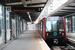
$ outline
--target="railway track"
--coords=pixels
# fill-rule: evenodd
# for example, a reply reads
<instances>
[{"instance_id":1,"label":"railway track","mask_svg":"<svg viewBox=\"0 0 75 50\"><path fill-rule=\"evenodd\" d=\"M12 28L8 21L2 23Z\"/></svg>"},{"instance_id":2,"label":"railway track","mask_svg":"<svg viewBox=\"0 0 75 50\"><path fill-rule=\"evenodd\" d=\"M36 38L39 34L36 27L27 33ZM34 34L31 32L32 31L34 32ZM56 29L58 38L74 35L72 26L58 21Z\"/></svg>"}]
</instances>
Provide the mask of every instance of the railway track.
<instances>
[{"instance_id":1,"label":"railway track","mask_svg":"<svg viewBox=\"0 0 75 50\"><path fill-rule=\"evenodd\" d=\"M66 45L68 46L55 46L49 47L53 50L75 50L75 47L68 44Z\"/></svg>"},{"instance_id":2,"label":"railway track","mask_svg":"<svg viewBox=\"0 0 75 50\"><path fill-rule=\"evenodd\" d=\"M62 43L62 42L58 44L52 44L51 40L50 42L48 41L46 42L51 49L52 50L75 50L75 46L73 46L67 43Z\"/></svg>"}]
</instances>

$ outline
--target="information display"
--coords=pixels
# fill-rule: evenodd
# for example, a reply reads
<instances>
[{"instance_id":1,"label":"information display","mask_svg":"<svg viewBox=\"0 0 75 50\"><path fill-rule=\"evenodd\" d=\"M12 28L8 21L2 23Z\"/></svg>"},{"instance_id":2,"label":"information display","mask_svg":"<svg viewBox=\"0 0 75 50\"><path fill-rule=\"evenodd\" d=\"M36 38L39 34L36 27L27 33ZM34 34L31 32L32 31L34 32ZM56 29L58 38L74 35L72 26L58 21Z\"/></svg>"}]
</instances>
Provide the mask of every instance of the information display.
<instances>
[{"instance_id":1,"label":"information display","mask_svg":"<svg viewBox=\"0 0 75 50\"><path fill-rule=\"evenodd\" d=\"M26 12L32 11L37 12L41 12L41 7L15 7L11 9L13 10L11 11L28 11Z\"/></svg>"}]
</instances>

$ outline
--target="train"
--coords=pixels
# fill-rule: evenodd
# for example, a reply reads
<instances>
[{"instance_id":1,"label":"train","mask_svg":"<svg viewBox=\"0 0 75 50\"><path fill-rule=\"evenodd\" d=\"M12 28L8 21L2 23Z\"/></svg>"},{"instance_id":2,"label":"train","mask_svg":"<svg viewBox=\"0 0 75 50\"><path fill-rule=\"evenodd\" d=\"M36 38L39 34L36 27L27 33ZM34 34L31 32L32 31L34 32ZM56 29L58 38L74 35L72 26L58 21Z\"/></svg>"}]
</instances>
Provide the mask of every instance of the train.
<instances>
[{"instance_id":1,"label":"train","mask_svg":"<svg viewBox=\"0 0 75 50\"><path fill-rule=\"evenodd\" d=\"M53 16L52 17L48 17L44 18L41 20L36 24L36 29L41 36L45 41L50 40L51 41L55 44L57 44L62 41L65 42L67 42L66 29L65 23L65 19L66 18L62 17L57 16L59 17Z\"/></svg>"}]
</instances>

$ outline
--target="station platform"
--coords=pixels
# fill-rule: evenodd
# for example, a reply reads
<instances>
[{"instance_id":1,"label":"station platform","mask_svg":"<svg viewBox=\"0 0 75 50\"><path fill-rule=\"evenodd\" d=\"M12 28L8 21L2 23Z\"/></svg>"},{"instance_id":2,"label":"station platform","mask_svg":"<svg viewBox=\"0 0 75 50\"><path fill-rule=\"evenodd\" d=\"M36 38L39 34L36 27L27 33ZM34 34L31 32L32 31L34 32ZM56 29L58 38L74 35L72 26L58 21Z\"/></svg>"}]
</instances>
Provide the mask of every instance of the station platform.
<instances>
[{"instance_id":1,"label":"station platform","mask_svg":"<svg viewBox=\"0 0 75 50\"><path fill-rule=\"evenodd\" d=\"M74 44L75 44L75 33L67 33L67 37L68 41L69 41Z\"/></svg>"},{"instance_id":2,"label":"station platform","mask_svg":"<svg viewBox=\"0 0 75 50\"><path fill-rule=\"evenodd\" d=\"M50 48L48 46L38 33L37 31L33 30L29 30L27 31L23 31L25 32L21 33L19 37L8 44L4 45L1 47L0 46L0 50L50 50Z\"/></svg>"}]
</instances>

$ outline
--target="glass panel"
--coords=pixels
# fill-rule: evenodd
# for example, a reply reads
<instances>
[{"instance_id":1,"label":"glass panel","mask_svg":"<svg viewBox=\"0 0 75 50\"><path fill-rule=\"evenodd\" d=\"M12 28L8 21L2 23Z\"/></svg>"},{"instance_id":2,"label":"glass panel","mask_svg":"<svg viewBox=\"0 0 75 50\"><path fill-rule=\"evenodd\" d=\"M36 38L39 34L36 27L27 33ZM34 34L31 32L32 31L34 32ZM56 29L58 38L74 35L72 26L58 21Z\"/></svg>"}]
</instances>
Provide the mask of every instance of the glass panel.
<instances>
[{"instance_id":1,"label":"glass panel","mask_svg":"<svg viewBox=\"0 0 75 50\"><path fill-rule=\"evenodd\" d=\"M24 21L24 27L26 31L26 21Z\"/></svg>"},{"instance_id":2,"label":"glass panel","mask_svg":"<svg viewBox=\"0 0 75 50\"><path fill-rule=\"evenodd\" d=\"M18 24L19 20L18 22L19 19L17 15L17 36L19 32L18 33L19 29Z\"/></svg>"},{"instance_id":3,"label":"glass panel","mask_svg":"<svg viewBox=\"0 0 75 50\"><path fill-rule=\"evenodd\" d=\"M2 43L2 39L1 28L1 24L2 12L2 6L0 4L0 43Z\"/></svg>"},{"instance_id":4,"label":"glass panel","mask_svg":"<svg viewBox=\"0 0 75 50\"><path fill-rule=\"evenodd\" d=\"M75 16L72 16L72 32L75 32Z\"/></svg>"},{"instance_id":5,"label":"glass panel","mask_svg":"<svg viewBox=\"0 0 75 50\"><path fill-rule=\"evenodd\" d=\"M5 20L4 13L4 7L0 5L0 43L5 42L5 21L4 18Z\"/></svg>"},{"instance_id":6,"label":"glass panel","mask_svg":"<svg viewBox=\"0 0 75 50\"><path fill-rule=\"evenodd\" d=\"M55 10L68 1L69 0L52 0L51 4L48 6L48 14L49 14Z\"/></svg>"},{"instance_id":7,"label":"glass panel","mask_svg":"<svg viewBox=\"0 0 75 50\"><path fill-rule=\"evenodd\" d=\"M44 20L42 23L42 28L43 36L44 38Z\"/></svg>"},{"instance_id":8,"label":"glass panel","mask_svg":"<svg viewBox=\"0 0 75 50\"><path fill-rule=\"evenodd\" d=\"M22 33L22 21L20 21L20 26L21 26L20 30Z\"/></svg>"},{"instance_id":9,"label":"glass panel","mask_svg":"<svg viewBox=\"0 0 75 50\"><path fill-rule=\"evenodd\" d=\"M20 26L21 28L20 23L20 17L17 19L19 19L18 22L19 20L18 24L19 30L19 34L20 32Z\"/></svg>"},{"instance_id":10,"label":"glass panel","mask_svg":"<svg viewBox=\"0 0 75 50\"><path fill-rule=\"evenodd\" d=\"M50 32L51 30L51 21L46 21L46 32Z\"/></svg>"},{"instance_id":11,"label":"glass panel","mask_svg":"<svg viewBox=\"0 0 75 50\"><path fill-rule=\"evenodd\" d=\"M71 25L72 20L71 16L68 17L64 19L67 19L65 20L66 22L66 31L68 32L72 32L72 26L70 26L75 23L72 23Z\"/></svg>"},{"instance_id":12,"label":"glass panel","mask_svg":"<svg viewBox=\"0 0 75 50\"><path fill-rule=\"evenodd\" d=\"M24 27L23 26L23 24L24 24L22 19L22 32Z\"/></svg>"},{"instance_id":13,"label":"glass panel","mask_svg":"<svg viewBox=\"0 0 75 50\"><path fill-rule=\"evenodd\" d=\"M7 41L10 40L10 17L9 19L10 15L9 17L9 12L6 12L6 33L7 37L6 35L7 39L6 37Z\"/></svg>"},{"instance_id":14,"label":"glass panel","mask_svg":"<svg viewBox=\"0 0 75 50\"><path fill-rule=\"evenodd\" d=\"M0 19L0 38L1 36L1 17Z\"/></svg>"},{"instance_id":15,"label":"glass panel","mask_svg":"<svg viewBox=\"0 0 75 50\"><path fill-rule=\"evenodd\" d=\"M57 31L57 21L52 21L53 31Z\"/></svg>"},{"instance_id":16,"label":"glass panel","mask_svg":"<svg viewBox=\"0 0 75 50\"><path fill-rule=\"evenodd\" d=\"M5 28L4 17L4 7L0 5L0 43L1 43L5 41ZM2 14L3 14L3 15L2 16Z\"/></svg>"},{"instance_id":17,"label":"glass panel","mask_svg":"<svg viewBox=\"0 0 75 50\"><path fill-rule=\"evenodd\" d=\"M17 18L15 14L15 37L17 35L16 24L17 26L16 21L17 21L16 18Z\"/></svg>"},{"instance_id":18,"label":"glass panel","mask_svg":"<svg viewBox=\"0 0 75 50\"><path fill-rule=\"evenodd\" d=\"M65 18L66 28L66 32L68 32L68 22L67 18Z\"/></svg>"},{"instance_id":19,"label":"glass panel","mask_svg":"<svg viewBox=\"0 0 75 50\"><path fill-rule=\"evenodd\" d=\"M59 21L59 31L64 31L64 25L63 21Z\"/></svg>"},{"instance_id":20,"label":"glass panel","mask_svg":"<svg viewBox=\"0 0 75 50\"><path fill-rule=\"evenodd\" d=\"M16 32L15 29L16 31L15 27L16 29L15 23L15 19L12 19L12 34L14 39L16 36Z\"/></svg>"},{"instance_id":21,"label":"glass panel","mask_svg":"<svg viewBox=\"0 0 75 50\"><path fill-rule=\"evenodd\" d=\"M25 29L25 19L24 21L24 31Z\"/></svg>"},{"instance_id":22,"label":"glass panel","mask_svg":"<svg viewBox=\"0 0 75 50\"><path fill-rule=\"evenodd\" d=\"M72 17L68 18L68 32L71 32L72 31L71 24L72 20L71 22L71 18Z\"/></svg>"}]
</instances>

